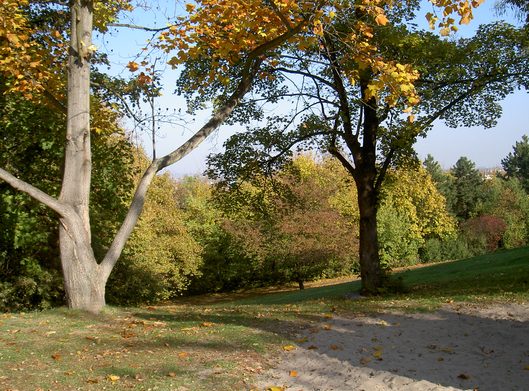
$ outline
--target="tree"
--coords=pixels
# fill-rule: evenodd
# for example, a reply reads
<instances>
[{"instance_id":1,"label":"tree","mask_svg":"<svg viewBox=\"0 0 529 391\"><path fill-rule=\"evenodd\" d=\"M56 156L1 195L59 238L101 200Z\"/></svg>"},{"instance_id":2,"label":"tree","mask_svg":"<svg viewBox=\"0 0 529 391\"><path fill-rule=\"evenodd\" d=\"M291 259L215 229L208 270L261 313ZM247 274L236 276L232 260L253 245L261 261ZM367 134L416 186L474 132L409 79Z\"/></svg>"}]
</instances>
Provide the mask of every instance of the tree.
<instances>
[{"instance_id":1,"label":"tree","mask_svg":"<svg viewBox=\"0 0 529 391\"><path fill-rule=\"evenodd\" d=\"M4 284L3 300L5 308L42 308L62 302L64 294L60 273L59 253L57 248L58 238L58 229L55 216L49 209L2 182L0 186L0 224L3 228L0 237L0 279ZM61 110L31 101L22 96L4 93L0 88L0 164L21 179L33 183L50 194L57 195L60 190L60 175L64 151L63 142L65 127L64 114ZM133 187L132 145L127 141L117 123L116 116L106 110L97 100L93 100L93 126L99 131L92 131L94 160L92 187L92 206L90 212L92 220L92 243L96 254L100 254L110 243L113 235L126 212L126 205Z\"/></svg>"},{"instance_id":2,"label":"tree","mask_svg":"<svg viewBox=\"0 0 529 391\"><path fill-rule=\"evenodd\" d=\"M184 144L167 155L154 160L146 170L138 186L126 217L102 260L98 263L92 247L89 206L92 161L90 135L90 64L95 48L91 41L95 10L103 11L104 17L99 27L103 28L118 10L129 7L127 0L117 0L105 3L91 0L75 0L69 4L70 24L70 42L68 50L68 93L66 139L62 188L57 198L14 176L4 169L0 169L0 178L16 189L24 192L50 208L60 217L60 243L61 261L68 306L92 312L99 312L105 303L105 288L107 280L119 257L142 211L147 190L156 173L179 160L206 138L227 118L250 88L262 61L261 57L286 41L306 24L305 20L298 21L298 26L292 30L285 29L260 39L257 45L242 58L234 59L233 63L241 69L234 87L226 97L215 109L211 119ZM211 50L215 42L208 41L194 46L194 50ZM6 48L21 37L8 31ZM25 46L15 45L14 54L27 50ZM213 32L205 37L217 39ZM180 39L187 44L191 41ZM25 41L29 36L23 35Z\"/></svg>"},{"instance_id":3,"label":"tree","mask_svg":"<svg viewBox=\"0 0 529 391\"><path fill-rule=\"evenodd\" d=\"M449 172L445 172L441 167L439 163L436 161L432 155L428 154L423 164L423 165L426 170L430 175L432 179L440 193L444 196L446 200L446 204L449 206L453 204L453 178Z\"/></svg>"},{"instance_id":4,"label":"tree","mask_svg":"<svg viewBox=\"0 0 529 391\"><path fill-rule=\"evenodd\" d=\"M529 25L529 3L524 0L497 0L496 5L496 9L502 14L506 12L509 8L515 11L518 17L521 21L525 21L526 25Z\"/></svg>"},{"instance_id":5,"label":"tree","mask_svg":"<svg viewBox=\"0 0 529 391\"><path fill-rule=\"evenodd\" d=\"M453 218L448 213L445 199L437 189L431 177L425 169L421 167L404 169L392 170L388 173L388 177L382 188L381 199L381 205L378 212L380 241L381 245L381 259L388 268L410 264L417 263L419 259L419 250L423 247L427 240L434 239L444 240L455 236L456 230L456 224Z\"/></svg>"},{"instance_id":6,"label":"tree","mask_svg":"<svg viewBox=\"0 0 529 391\"><path fill-rule=\"evenodd\" d=\"M529 137L526 135L522 135L522 140L517 142L513 147L513 152L510 152L501 162L502 166L505 171L507 178L516 178L521 182L525 190L529 193Z\"/></svg>"},{"instance_id":7,"label":"tree","mask_svg":"<svg viewBox=\"0 0 529 391\"><path fill-rule=\"evenodd\" d=\"M321 276L325 273L332 273L334 269L351 271L352 267L351 261L357 251L356 237L351 238L352 223L346 213L341 213L338 205L343 197L339 193L349 192L349 186L342 168L328 162L318 163L308 156L299 156L289 165L269 179L263 177L258 181L254 179L250 182L240 183L236 188L226 189L225 197L239 200L239 213L231 215L225 227L236 238L249 257L256 259L260 266L261 273L271 276L273 282L292 281L297 282L300 288L304 290L304 282ZM341 205L342 212L346 209Z\"/></svg>"},{"instance_id":8,"label":"tree","mask_svg":"<svg viewBox=\"0 0 529 391\"><path fill-rule=\"evenodd\" d=\"M201 246L193 239L185 225L184 217L177 205L177 182L167 173L155 177L150 187L143 212L124 250L123 256L123 262L118 263L109 280L108 294L112 301L122 304L150 303L170 300L180 296L188 287L192 279L200 275L199 269L202 263ZM144 168L149 164L146 156L142 153L136 158Z\"/></svg>"},{"instance_id":9,"label":"tree","mask_svg":"<svg viewBox=\"0 0 529 391\"><path fill-rule=\"evenodd\" d=\"M454 196L453 203L451 206L453 213L460 219L465 220L471 217L475 212L479 202L483 196L482 188L484 180L480 172L475 168L475 164L466 157L461 157L452 168L451 172L454 178L453 186Z\"/></svg>"},{"instance_id":10,"label":"tree","mask_svg":"<svg viewBox=\"0 0 529 391\"><path fill-rule=\"evenodd\" d=\"M494 216L502 219L507 224L506 229L502 239L504 247L509 248L520 247L526 245L529 241L529 199L520 181L515 178L505 179L496 177L486 181L483 187L483 200L479 206L478 214Z\"/></svg>"},{"instance_id":11,"label":"tree","mask_svg":"<svg viewBox=\"0 0 529 391\"><path fill-rule=\"evenodd\" d=\"M255 98L259 102L291 101L292 114L269 116L267 126L254 128L233 137L226 143L226 154L210 159L210 174L228 182L236 181L237 174L245 178L258 165L269 171L280 168L291 155L294 147L308 148L316 147L329 152L340 161L354 179L357 188L360 217L360 264L363 293L376 294L386 278L380 264L376 216L380 190L388 168L399 163L412 153L412 145L418 136L425 134L435 120L442 119L450 126L481 124L492 127L502 110L496 102L519 86L527 84L527 63L523 32L502 24L482 26L475 37L454 42L442 40L432 34L408 31L404 25L389 26L371 19L357 10L343 10L323 26L316 44L301 47L292 45L287 52L278 54L274 89ZM349 43L352 37L369 37L369 53L359 53ZM399 9L389 17L396 25L409 10Z\"/></svg>"}]
</instances>

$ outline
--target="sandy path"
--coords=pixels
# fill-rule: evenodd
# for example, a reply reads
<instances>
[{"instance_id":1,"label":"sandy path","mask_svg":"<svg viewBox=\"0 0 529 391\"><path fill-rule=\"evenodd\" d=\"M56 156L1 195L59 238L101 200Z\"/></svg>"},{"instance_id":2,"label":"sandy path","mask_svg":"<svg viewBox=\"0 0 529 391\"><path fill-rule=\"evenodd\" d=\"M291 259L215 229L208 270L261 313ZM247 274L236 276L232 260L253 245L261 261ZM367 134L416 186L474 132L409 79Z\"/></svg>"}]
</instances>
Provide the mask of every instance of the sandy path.
<instances>
[{"instance_id":1,"label":"sandy path","mask_svg":"<svg viewBox=\"0 0 529 391\"><path fill-rule=\"evenodd\" d=\"M529 390L529 303L480 307L472 305L448 305L436 313L400 314L382 314L374 316L366 316L322 318L321 322L303 335L296 349L282 354L274 368L263 373L258 380L258 390L264 390L272 386L282 386L289 390L363 390L367 391L388 390L500 390ZM297 376L291 376L291 370L297 371Z\"/></svg>"}]
</instances>

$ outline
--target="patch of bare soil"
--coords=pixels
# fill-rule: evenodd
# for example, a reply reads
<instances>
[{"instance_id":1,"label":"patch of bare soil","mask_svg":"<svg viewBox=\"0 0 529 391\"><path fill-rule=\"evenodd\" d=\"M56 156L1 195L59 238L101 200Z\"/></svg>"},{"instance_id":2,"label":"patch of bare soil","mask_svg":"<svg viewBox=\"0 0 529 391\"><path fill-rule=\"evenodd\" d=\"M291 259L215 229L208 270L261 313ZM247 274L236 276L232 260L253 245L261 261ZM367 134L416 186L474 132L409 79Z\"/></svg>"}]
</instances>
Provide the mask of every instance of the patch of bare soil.
<instances>
[{"instance_id":1,"label":"patch of bare soil","mask_svg":"<svg viewBox=\"0 0 529 391\"><path fill-rule=\"evenodd\" d=\"M304 334L299 336L299 343L295 349L283 352L276 360L274 367L261 375L256 386L259 391L275 386L288 390L322 391L339 390L415 390L419 391L432 390L529 390L529 303L513 304L477 305L452 303L433 313L358 315L323 318Z\"/></svg>"}]
</instances>

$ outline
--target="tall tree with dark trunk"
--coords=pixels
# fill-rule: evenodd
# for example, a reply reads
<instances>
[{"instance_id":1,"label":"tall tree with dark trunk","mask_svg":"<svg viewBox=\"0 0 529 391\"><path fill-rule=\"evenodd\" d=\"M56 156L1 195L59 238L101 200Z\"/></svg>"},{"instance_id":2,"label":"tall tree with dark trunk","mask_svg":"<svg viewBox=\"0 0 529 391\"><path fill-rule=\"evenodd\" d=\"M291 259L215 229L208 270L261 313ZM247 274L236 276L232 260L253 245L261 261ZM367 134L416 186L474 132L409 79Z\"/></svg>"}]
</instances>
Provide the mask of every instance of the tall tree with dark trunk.
<instances>
[{"instance_id":1,"label":"tall tree with dark trunk","mask_svg":"<svg viewBox=\"0 0 529 391\"><path fill-rule=\"evenodd\" d=\"M476 125L493 126L502 111L497 102L518 87L528 85L527 52L524 48L524 33L510 26L498 24L481 27L474 38L451 42L445 41L429 33L411 32L403 25L398 26L402 13L388 14L394 26L385 25L376 20L367 25L361 24L370 18L358 11L343 12L326 25L318 39L310 49L294 47L277 57L276 88L256 97L256 101L290 101L294 112L279 116L271 117L267 126L233 136L226 144L226 153L210 159L210 174L229 183L236 183L236 177L248 175L256 165L272 171L287 161L296 145L302 148L318 148L335 156L353 177L357 187L360 216L360 262L363 293L376 295L384 282L384 274L380 262L376 220L380 189L388 168L413 155L412 146L418 136L426 134L436 119L443 119L449 126ZM350 35L371 37L376 46L369 57L358 56L348 43Z\"/></svg>"}]
</instances>

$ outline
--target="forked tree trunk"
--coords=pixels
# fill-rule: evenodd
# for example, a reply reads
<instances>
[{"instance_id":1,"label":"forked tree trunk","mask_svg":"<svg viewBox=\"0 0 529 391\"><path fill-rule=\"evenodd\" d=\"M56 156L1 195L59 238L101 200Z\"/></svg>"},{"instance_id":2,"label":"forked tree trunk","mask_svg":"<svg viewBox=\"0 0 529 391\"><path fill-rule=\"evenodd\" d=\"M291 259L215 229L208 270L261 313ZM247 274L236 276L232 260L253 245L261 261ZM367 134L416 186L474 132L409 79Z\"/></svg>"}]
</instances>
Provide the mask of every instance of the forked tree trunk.
<instances>
[{"instance_id":1,"label":"forked tree trunk","mask_svg":"<svg viewBox=\"0 0 529 391\"><path fill-rule=\"evenodd\" d=\"M106 279L101 274L101 269L93 257L93 253L89 250L76 249L74 244L70 237L64 237L65 233L67 235L66 229L61 229L61 256L67 304L69 308L82 310L97 314L105 305L105 291Z\"/></svg>"},{"instance_id":2,"label":"forked tree trunk","mask_svg":"<svg viewBox=\"0 0 529 391\"><path fill-rule=\"evenodd\" d=\"M94 0L72 0L70 4L71 20L71 40L68 56L68 105L64 176L60 196L56 199L0 168L0 178L16 189L22 191L51 208L60 216L60 240L61 260L68 307L97 313L105 306L105 285L143 209L146 194L150 184L157 172L180 160L196 147L221 125L251 88L253 80L261 65L264 54L282 44L295 34L300 32L306 22L302 22L282 35L254 49L248 56L242 68L240 81L232 94L221 107L217 108L207 123L183 144L169 154L154 160L144 174L137 188L127 215L104 258L99 264L95 258L91 244L89 213L89 202L91 171L90 128L90 64L93 9Z\"/></svg>"},{"instance_id":3,"label":"forked tree trunk","mask_svg":"<svg viewBox=\"0 0 529 391\"><path fill-rule=\"evenodd\" d=\"M60 245L61 261L68 307L97 313L105 304L104 296L106 279L102 279L91 246L89 211L89 200L91 176L90 111L90 65L89 61L91 42L93 6L92 1L84 0L75 0L71 6L71 37L69 51L68 76L68 99L64 173L59 202L71 208L78 218L74 219L61 219L60 232Z\"/></svg>"}]
</instances>

